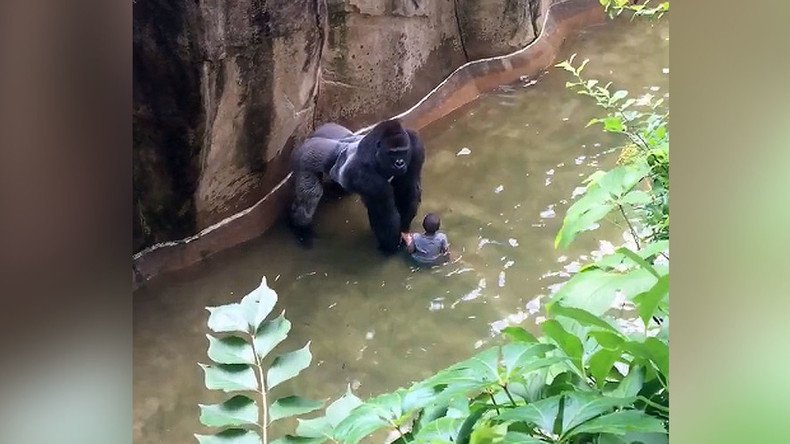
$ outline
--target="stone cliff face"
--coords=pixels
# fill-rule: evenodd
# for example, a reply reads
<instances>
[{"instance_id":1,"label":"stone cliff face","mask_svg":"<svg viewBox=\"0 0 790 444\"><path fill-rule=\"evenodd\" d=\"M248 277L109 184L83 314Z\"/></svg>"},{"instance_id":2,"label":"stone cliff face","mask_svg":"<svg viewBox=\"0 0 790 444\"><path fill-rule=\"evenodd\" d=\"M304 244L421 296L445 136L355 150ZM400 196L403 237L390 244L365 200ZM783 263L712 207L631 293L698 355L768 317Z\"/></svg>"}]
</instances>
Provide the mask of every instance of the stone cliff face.
<instances>
[{"instance_id":1,"label":"stone cliff face","mask_svg":"<svg viewBox=\"0 0 790 444\"><path fill-rule=\"evenodd\" d=\"M539 0L508 0L498 1L456 0L457 18L468 57L473 60L511 52L524 47L537 37L538 31L537 21L539 12Z\"/></svg>"},{"instance_id":2,"label":"stone cliff face","mask_svg":"<svg viewBox=\"0 0 790 444\"><path fill-rule=\"evenodd\" d=\"M368 125L410 107L448 75L469 60L509 53L529 44L539 32L539 19L552 0L236 0L198 0L190 1L138 0L134 5L134 108L133 112L134 212L134 251L155 243L185 237L250 206L280 182L288 172L290 151L318 123L333 120L353 128Z\"/></svg>"},{"instance_id":3,"label":"stone cliff face","mask_svg":"<svg viewBox=\"0 0 790 444\"><path fill-rule=\"evenodd\" d=\"M459 66L467 61L456 20L454 3L450 0L409 0L385 2L373 0L328 0L328 43L322 58L320 85L316 115L316 121L335 121L348 126L356 126L369 124L410 106Z\"/></svg>"}]
</instances>

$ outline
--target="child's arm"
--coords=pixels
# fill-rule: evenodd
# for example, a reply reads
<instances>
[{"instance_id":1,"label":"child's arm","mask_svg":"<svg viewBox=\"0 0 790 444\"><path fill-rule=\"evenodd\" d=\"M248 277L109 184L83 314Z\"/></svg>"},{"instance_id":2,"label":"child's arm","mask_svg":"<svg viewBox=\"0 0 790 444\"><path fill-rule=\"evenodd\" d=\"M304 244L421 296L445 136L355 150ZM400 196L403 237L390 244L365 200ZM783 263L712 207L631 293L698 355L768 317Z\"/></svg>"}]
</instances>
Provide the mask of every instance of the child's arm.
<instances>
[{"instance_id":1,"label":"child's arm","mask_svg":"<svg viewBox=\"0 0 790 444\"><path fill-rule=\"evenodd\" d=\"M415 249L414 247L412 235L411 233L402 233L401 236L406 246L406 249L408 253L413 253Z\"/></svg>"}]
</instances>

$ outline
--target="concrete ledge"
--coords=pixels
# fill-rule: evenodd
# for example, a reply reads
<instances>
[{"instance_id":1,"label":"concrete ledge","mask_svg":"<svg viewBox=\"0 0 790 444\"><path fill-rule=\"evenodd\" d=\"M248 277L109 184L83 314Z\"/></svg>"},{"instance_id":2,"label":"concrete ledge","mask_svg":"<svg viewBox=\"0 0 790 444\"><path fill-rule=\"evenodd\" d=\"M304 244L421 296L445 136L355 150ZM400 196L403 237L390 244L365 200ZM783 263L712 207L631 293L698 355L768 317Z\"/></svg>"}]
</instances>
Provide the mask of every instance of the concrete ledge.
<instances>
[{"instance_id":1,"label":"concrete ledge","mask_svg":"<svg viewBox=\"0 0 790 444\"><path fill-rule=\"evenodd\" d=\"M564 0L551 5L544 17L544 22L539 37L525 48L506 55L473 61L461 66L411 108L393 118L401 118L406 126L418 130L475 100L482 94L504 84L513 83L523 76L534 77L553 63L563 42L570 33L587 26L604 22L606 17L598 0ZM185 268L198 263L207 257L259 237L275 223L290 200L292 189L289 173L267 195L250 207L209 227L194 235L180 240L156 244L133 255L133 285L135 289L145 282L162 274ZM359 129L358 134L363 134L373 127Z\"/></svg>"}]
</instances>

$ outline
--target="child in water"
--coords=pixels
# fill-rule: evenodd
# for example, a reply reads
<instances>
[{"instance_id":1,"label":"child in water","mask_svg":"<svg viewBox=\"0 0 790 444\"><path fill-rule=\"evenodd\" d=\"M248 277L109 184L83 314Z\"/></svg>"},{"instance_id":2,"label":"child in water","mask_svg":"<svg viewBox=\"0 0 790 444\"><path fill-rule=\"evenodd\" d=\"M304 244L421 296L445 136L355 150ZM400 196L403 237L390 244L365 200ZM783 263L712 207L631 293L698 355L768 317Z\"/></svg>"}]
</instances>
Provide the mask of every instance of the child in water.
<instances>
[{"instance_id":1,"label":"child in water","mask_svg":"<svg viewBox=\"0 0 790 444\"><path fill-rule=\"evenodd\" d=\"M445 262L449 257L449 245L447 237L444 233L438 231L440 227L440 219L436 214L430 213L425 216L423 222L424 234L416 233L402 233L402 238L406 246L407 251L410 253L413 259L420 263L430 265L434 265Z\"/></svg>"}]
</instances>

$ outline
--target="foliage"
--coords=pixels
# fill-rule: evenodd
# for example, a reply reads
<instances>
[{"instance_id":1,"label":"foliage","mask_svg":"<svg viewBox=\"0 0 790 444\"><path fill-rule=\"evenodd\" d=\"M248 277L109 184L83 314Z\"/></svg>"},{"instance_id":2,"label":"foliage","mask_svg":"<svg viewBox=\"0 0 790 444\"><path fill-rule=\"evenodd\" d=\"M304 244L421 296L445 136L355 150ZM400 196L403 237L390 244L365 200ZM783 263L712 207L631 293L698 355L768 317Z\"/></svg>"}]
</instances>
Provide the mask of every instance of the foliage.
<instances>
[{"instance_id":1,"label":"foliage","mask_svg":"<svg viewBox=\"0 0 790 444\"><path fill-rule=\"evenodd\" d=\"M572 74L576 81L566 82L566 87L575 90L577 94L589 96L606 112L606 116L592 119L586 126L600 124L604 132L619 133L627 137L628 144L622 149L619 166L608 172L597 172L587 179L586 194L569 208L563 227L557 235L555 242L557 246L565 247L581 232L592 226L614 209L618 209L625 219L635 240L639 240L636 229L625 215L628 211L636 213L642 220L651 240L667 240L669 235L669 135L668 124L669 112L661 109L663 98L656 99L652 94L646 94L638 98L628 97L628 91L622 90L610 91L611 82L601 87L596 79L584 79L581 74L589 59L585 59L577 68L572 65L577 54L573 54L569 59L556 65Z\"/></svg>"},{"instance_id":2,"label":"foliage","mask_svg":"<svg viewBox=\"0 0 790 444\"><path fill-rule=\"evenodd\" d=\"M640 4L632 0L600 0L600 2L606 12L612 17L618 16L627 11L632 12L632 18L637 17L647 17L659 19L669 10L669 2L662 2L654 6L650 6L650 0L645 1Z\"/></svg>"},{"instance_id":3,"label":"foliage","mask_svg":"<svg viewBox=\"0 0 790 444\"><path fill-rule=\"evenodd\" d=\"M668 345L663 335L625 334L608 318L556 302L550 311L552 318L541 325L543 336L537 340L517 326L509 330L510 341L485 350L405 389L378 396L362 403L349 392L328 408L325 416L301 422L296 432L303 439L313 438L316 443L330 442L357 443L378 430L394 431L400 436L396 443L535 443L630 442L637 439L644 442L666 442L666 425L668 414ZM645 314L650 315L648 298L644 298ZM354 406L343 411L332 406Z\"/></svg>"},{"instance_id":4,"label":"foliage","mask_svg":"<svg viewBox=\"0 0 790 444\"><path fill-rule=\"evenodd\" d=\"M323 402L309 400L298 396L287 396L270 403L267 398L268 390L296 376L309 365L312 359L308 343L300 349L276 356L267 367L264 362L272 351L287 337L291 324L284 316L284 312L274 319L267 320L277 302L277 294L268 287L265 276L258 287L244 297L240 302L214 307L206 307L209 312L208 327L216 335L207 335L209 345L207 354L213 365L199 364L204 371L204 379L206 388L235 394L221 404L200 405L200 422L206 426L217 428L217 433L210 435L194 435L201 444L265 444L269 442L268 427L274 421L314 411L324 406ZM260 405L253 397L260 397ZM288 442L284 437L278 442Z\"/></svg>"}]
</instances>

